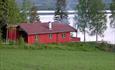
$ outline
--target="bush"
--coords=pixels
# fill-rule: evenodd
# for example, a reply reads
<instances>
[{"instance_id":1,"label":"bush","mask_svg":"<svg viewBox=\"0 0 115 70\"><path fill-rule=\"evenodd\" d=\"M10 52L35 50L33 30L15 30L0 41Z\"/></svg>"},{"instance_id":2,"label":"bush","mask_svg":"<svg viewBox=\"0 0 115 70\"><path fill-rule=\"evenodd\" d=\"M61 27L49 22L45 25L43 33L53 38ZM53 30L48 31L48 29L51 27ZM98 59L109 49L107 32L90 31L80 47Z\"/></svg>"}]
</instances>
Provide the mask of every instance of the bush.
<instances>
[{"instance_id":1,"label":"bush","mask_svg":"<svg viewBox=\"0 0 115 70\"><path fill-rule=\"evenodd\" d=\"M20 45L24 45L25 43L24 39L21 37L20 37L17 43Z\"/></svg>"},{"instance_id":2,"label":"bush","mask_svg":"<svg viewBox=\"0 0 115 70\"><path fill-rule=\"evenodd\" d=\"M108 52L112 51L115 51L114 47L115 49L115 45L109 44L106 42L100 42L102 43L97 43L97 46L96 47L101 50L104 51L110 51Z\"/></svg>"},{"instance_id":3,"label":"bush","mask_svg":"<svg viewBox=\"0 0 115 70\"><path fill-rule=\"evenodd\" d=\"M66 49L71 50L84 51L95 51L99 50L95 47L97 46L95 42L85 42L87 43L81 42L75 42L71 43L65 43L64 45L68 46L66 48Z\"/></svg>"},{"instance_id":4,"label":"bush","mask_svg":"<svg viewBox=\"0 0 115 70\"><path fill-rule=\"evenodd\" d=\"M84 42L86 43L82 42L78 42L64 43L60 43L56 44L58 43L48 44L41 44L36 42L36 43L29 45L31 44L26 44L23 39L22 37L17 43L11 42L8 43L10 44L0 45L0 48L4 48L2 47L9 48L14 48L29 49L35 49L33 50L42 49L54 49L52 50L57 49L62 50L77 51L101 51L99 50L104 51L115 51L115 46L114 48L115 45L112 45L104 42L100 43L92 42Z\"/></svg>"}]
</instances>

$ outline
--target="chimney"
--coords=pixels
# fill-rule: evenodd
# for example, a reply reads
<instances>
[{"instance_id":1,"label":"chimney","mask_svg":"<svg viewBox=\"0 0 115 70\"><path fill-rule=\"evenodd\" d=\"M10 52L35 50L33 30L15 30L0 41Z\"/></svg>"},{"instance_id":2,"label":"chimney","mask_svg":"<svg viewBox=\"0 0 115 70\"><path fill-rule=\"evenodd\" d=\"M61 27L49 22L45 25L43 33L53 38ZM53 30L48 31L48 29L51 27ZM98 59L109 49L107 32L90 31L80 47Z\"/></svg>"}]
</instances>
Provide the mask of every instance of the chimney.
<instances>
[{"instance_id":1,"label":"chimney","mask_svg":"<svg viewBox=\"0 0 115 70\"><path fill-rule=\"evenodd\" d=\"M52 30L52 22L49 22L49 30Z\"/></svg>"}]
</instances>

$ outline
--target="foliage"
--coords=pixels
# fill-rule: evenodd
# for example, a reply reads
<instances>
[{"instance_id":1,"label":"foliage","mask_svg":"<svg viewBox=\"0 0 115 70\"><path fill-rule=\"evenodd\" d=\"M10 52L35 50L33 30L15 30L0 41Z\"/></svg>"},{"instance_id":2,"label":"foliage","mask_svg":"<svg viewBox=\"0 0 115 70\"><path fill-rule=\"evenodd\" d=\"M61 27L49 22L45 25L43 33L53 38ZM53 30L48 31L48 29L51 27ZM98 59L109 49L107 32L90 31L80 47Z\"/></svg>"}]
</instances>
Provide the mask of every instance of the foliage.
<instances>
[{"instance_id":1,"label":"foliage","mask_svg":"<svg viewBox=\"0 0 115 70\"><path fill-rule=\"evenodd\" d=\"M110 17L111 21L110 24L112 28L115 28L115 0L112 0L112 3L110 5L111 14L112 14Z\"/></svg>"},{"instance_id":2,"label":"foliage","mask_svg":"<svg viewBox=\"0 0 115 70\"><path fill-rule=\"evenodd\" d=\"M75 42L71 43L66 43L60 44L62 43L55 44L57 43L49 44L42 44L38 43L32 44L27 44L24 42L22 41L24 41L21 37L20 40L18 43L16 43L12 41L8 43L10 44L4 44L0 47L3 48L10 48L14 49L12 48L23 49L29 49L38 50L43 49L43 50L47 49L52 50L57 50L72 51L88 51L86 52L93 51L91 52L96 51L109 51L110 52L115 51L115 46L114 48L115 45L112 45L105 42L100 43L92 42L87 42L83 43L85 42L81 42L73 43ZM6 46L8 47L5 47Z\"/></svg>"},{"instance_id":3,"label":"foliage","mask_svg":"<svg viewBox=\"0 0 115 70\"><path fill-rule=\"evenodd\" d=\"M96 1L92 0L94 1L90 0L89 2L89 6L88 6L90 10L88 11L90 12L89 15L90 21L88 26L89 30L89 34L92 35L96 35L96 41L98 41L98 35L103 36L103 34L107 27L106 24L106 16L104 10L104 6L105 6L102 1L103 0L94 0ZM97 4L98 4L98 5L97 6Z\"/></svg>"},{"instance_id":4,"label":"foliage","mask_svg":"<svg viewBox=\"0 0 115 70\"><path fill-rule=\"evenodd\" d=\"M32 6L31 2L28 0L23 0L23 1L21 9L21 13L22 21L25 22L30 22L28 18L30 15L30 10Z\"/></svg>"},{"instance_id":5,"label":"foliage","mask_svg":"<svg viewBox=\"0 0 115 70\"><path fill-rule=\"evenodd\" d=\"M30 22L40 21L40 19L38 15L38 14L37 10L38 12L38 7L33 5L30 11Z\"/></svg>"},{"instance_id":6,"label":"foliage","mask_svg":"<svg viewBox=\"0 0 115 70\"><path fill-rule=\"evenodd\" d=\"M34 5L34 2L32 5L32 2L28 0L23 0L23 2L21 10L21 15L23 22L29 22L27 23L31 22L31 23L35 21L40 21L38 14L37 10L38 12L38 7Z\"/></svg>"},{"instance_id":7,"label":"foliage","mask_svg":"<svg viewBox=\"0 0 115 70\"><path fill-rule=\"evenodd\" d=\"M7 4L8 2L8 9L7 7L8 11L8 20L7 18L8 24L17 24L21 22L21 18L19 9L16 3L15 4L15 0L8 0Z\"/></svg>"},{"instance_id":8,"label":"foliage","mask_svg":"<svg viewBox=\"0 0 115 70\"><path fill-rule=\"evenodd\" d=\"M8 8L7 4L7 0L0 0L0 33L2 31L1 28L5 26L7 24L7 20L6 20L8 15L7 10L7 6Z\"/></svg>"},{"instance_id":9,"label":"foliage","mask_svg":"<svg viewBox=\"0 0 115 70\"><path fill-rule=\"evenodd\" d=\"M111 52L109 51L113 51L114 52L115 51L114 47L115 45L111 44L109 44L106 42L102 42L98 44L97 48L101 50L107 51Z\"/></svg>"},{"instance_id":10,"label":"foliage","mask_svg":"<svg viewBox=\"0 0 115 70\"><path fill-rule=\"evenodd\" d=\"M78 11L77 15L78 19L77 17L78 21L78 29L82 32L84 33L84 43L85 41L85 36L86 32L90 34L91 35L96 35L96 42L98 38L98 35L103 36L102 34L103 34L106 29L106 17L104 11L103 11L105 6L102 1L103 0L94 0L96 1L92 0L79 0L79 4L77 6L77 13Z\"/></svg>"},{"instance_id":11,"label":"foliage","mask_svg":"<svg viewBox=\"0 0 115 70\"><path fill-rule=\"evenodd\" d=\"M55 13L55 19L54 17L55 21L58 21L64 23L70 23L68 21L68 17L66 9L66 0L57 0Z\"/></svg>"},{"instance_id":12,"label":"foliage","mask_svg":"<svg viewBox=\"0 0 115 70\"><path fill-rule=\"evenodd\" d=\"M89 16L88 12L89 8L88 10L88 0L79 0L79 3L76 8L76 13L77 11L76 16L77 16L76 20L78 20L78 28L83 34L84 32L84 43L85 41L85 36L87 35L85 35L87 31L86 29L88 28L89 19L88 14Z\"/></svg>"},{"instance_id":13,"label":"foliage","mask_svg":"<svg viewBox=\"0 0 115 70\"><path fill-rule=\"evenodd\" d=\"M20 38L17 43L20 45L24 45L25 43L24 39L22 38L24 37L20 37Z\"/></svg>"}]
</instances>

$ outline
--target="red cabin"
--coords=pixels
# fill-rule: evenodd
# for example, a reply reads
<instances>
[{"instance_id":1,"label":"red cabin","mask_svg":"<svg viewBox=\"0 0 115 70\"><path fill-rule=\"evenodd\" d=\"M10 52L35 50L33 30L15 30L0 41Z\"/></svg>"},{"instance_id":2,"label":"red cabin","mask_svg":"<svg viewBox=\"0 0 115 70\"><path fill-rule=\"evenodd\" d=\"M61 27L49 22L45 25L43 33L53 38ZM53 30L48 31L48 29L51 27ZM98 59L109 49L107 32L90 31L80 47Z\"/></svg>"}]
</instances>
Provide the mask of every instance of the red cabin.
<instances>
[{"instance_id":1,"label":"red cabin","mask_svg":"<svg viewBox=\"0 0 115 70\"><path fill-rule=\"evenodd\" d=\"M57 22L52 22L46 23L36 22L31 24L23 23L18 26L19 31L18 31L20 35L21 36L23 37L25 42L29 44L32 44L37 42L42 43L57 43L72 42L76 42L80 41L80 38L74 37L76 38L71 37L70 31L71 32L76 32L77 34L77 30L69 25L67 24L65 24Z\"/></svg>"},{"instance_id":2,"label":"red cabin","mask_svg":"<svg viewBox=\"0 0 115 70\"><path fill-rule=\"evenodd\" d=\"M7 33L6 38L8 38L8 40L12 41L16 41L19 37L19 34L17 30L17 25L11 25L7 26L7 31L6 35Z\"/></svg>"}]
</instances>

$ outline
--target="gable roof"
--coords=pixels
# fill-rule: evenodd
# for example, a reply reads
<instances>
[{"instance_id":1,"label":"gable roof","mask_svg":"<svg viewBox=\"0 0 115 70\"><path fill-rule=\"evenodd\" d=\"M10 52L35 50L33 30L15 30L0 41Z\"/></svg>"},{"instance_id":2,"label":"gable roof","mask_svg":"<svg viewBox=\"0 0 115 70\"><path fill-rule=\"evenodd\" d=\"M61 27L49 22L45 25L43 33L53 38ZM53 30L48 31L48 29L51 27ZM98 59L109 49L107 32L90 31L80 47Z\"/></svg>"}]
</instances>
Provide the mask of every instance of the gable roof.
<instances>
[{"instance_id":1,"label":"gable roof","mask_svg":"<svg viewBox=\"0 0 115 70\"><path fill-rule=\"evenodd\" d=\"M49 30L49 23L43 23L38 22L30 24L24 23L20 24L19 27L29 35L32 34L41 34L50 33L54 33L67 32L77 32L77 30L69 25L67 24L65 24L57 22L52 22L52 30Z\"/></svg>"}]
</instances>

